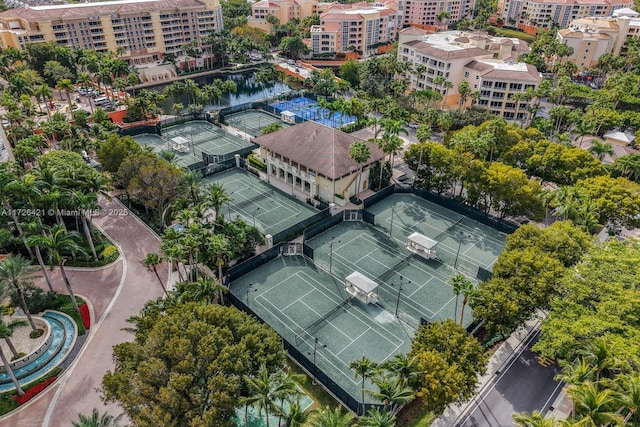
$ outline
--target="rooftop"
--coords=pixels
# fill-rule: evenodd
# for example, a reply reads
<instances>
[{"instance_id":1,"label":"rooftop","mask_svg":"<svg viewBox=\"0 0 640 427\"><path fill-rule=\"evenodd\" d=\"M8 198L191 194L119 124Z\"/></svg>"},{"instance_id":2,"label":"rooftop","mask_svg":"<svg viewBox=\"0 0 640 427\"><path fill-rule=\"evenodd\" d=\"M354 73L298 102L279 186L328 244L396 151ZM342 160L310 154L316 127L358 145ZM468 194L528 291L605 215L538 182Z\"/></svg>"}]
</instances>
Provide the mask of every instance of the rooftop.
<instances>
[{"instance_id":1,"label":"rooftop","mask_svg":"<svg viewBox=\"0 0 640 427\"><path fill-rule=\"evenodd\" d=\"M9 9L0 13L0 18L10 19L13 18L21 18L36 21L41 21L45 22L65 18L85 18L93 15L97 16L113 14L122 14L146 12L153 10L179 10L184 8L204 5L204 3L198 0L120 0L104 2L38 6L31 6Z\"/></svg>"},{"instance_id":2,"label":"rooftop","mask_svg":"<svg viewBox=\"0 0 640 427\"><path fill-rule=\"evenodd\" d=\"M523 81L537 83L541 82L541 75L533 65L519 62L506 62L495 59L480 59L469 62L465 67L478 71L483 78L492 78L504 80L510 80Z\"/></svg>"},{"instance_id":3,"label":"rooftop","mask_svg":"<svg viewBox=\"0 0 640 427\"><path fill-rule=\"evenodd\" d=\"M330 179L338 179L358 171L358 164L349 157L349 151L352 143L363 140L341 131L333 129L312 121L308 121L301 124L260 136L254 140L255 143L273 152L316 171ZM375 144L367 142L372 153L368 165L383 158L383 153Z\"/></svg>"}]
</instances>

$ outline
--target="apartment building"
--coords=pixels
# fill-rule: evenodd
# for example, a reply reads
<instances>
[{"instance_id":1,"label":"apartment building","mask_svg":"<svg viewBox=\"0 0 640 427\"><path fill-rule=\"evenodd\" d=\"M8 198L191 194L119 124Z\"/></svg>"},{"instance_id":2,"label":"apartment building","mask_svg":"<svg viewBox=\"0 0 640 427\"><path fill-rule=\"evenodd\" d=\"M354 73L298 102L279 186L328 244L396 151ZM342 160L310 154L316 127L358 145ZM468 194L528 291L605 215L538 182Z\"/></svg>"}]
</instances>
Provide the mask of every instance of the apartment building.
<instances>
[{"instance_id":1,"label":"apartment building","mask_svg":"<svg viewBox=\"0 0 640 427\"><path fill-rule=\"evenodd\" d=\"M448 21L455 22L471 14L471 11L475 5L475 0L404 0L398 6L398 13L401 18L400 26L405 27L410 25L427 26L439 26L447 24L439 21L438 16L441 12L447 12L451 15Z\"/></svg>"},{"instance_id":2,"label":"apartment building","mask_svg":"<svg viewBox=\"0 0 640 427\"><path fill-rule=\"evenodd\" d=\"M377 46L395 41L396 33L397 16L395 11L383 6L371 6L358 4L350 5L336 5L320 16L320 25L311 26L311 48L314 53L327 53L332 52L341 53L353 50L360 51L365 57L374 53Z\"/></svg>"},{"instance_id":3,"label":"apartment building","mask_svg":"<svg viewBox=\"0 0 640 427\"><path fill-rule=\"evenodd\" d=\"M411 64L410 70L404 74L409 80L409 88L415 90L433 89L443 94L443 105L450 107L460 105L459 85L464 79L468 82L472 91L480 91L479 105L507 119L523 119L520 110L525 111L531 100L522 100L517 104L512 100L513 94L537 88L542 76L533 66L517 62L518 55L530 51L527 43L517 39L495 37L484 34L456 31L452 31L429 34L422 30L410 27L399 32L398 60ZM444 81L450 82L448 89Z\"/></svg>"},{"instance_id":4,"label":"apartment building","mask_svg":"<svg viewBox=\"0 0 640 427\"><path fill-rule=\"evenodd\" d=\"M266 31L270 31L270 25L267 21L267 16L271 15L277 18L282 26L294 18L301 20L319 12L319 5L330 5L335 3L319 3L318 0L262 0L252 4L252 14L248 21L248 25Z\"/></svg>"},{"instance_id":5,"label":"apartment building","mask_svg":"<svg viewBox=\"0 0 640 427\"><path fill-rule=\"evenodd\" d=\"M624 56L626 54L628 39L640 37L640 14L631 9L626 8L615 10L612 17L592 17L577 19L570 22L568 28L559 30L556 38L573 49L573 54L567 58L581 69L590 68L596 65L600 56L604 54L620 55Z\"/></svg>"},{"instance_id":6,"label":"apartment building","mask_svg":"<svg viewBox=\"0 0 640 427\"><path fill-rule=\"evenodd\" d=\"M37 6L28 6L6 10L0 14L0 48L12 47L23 50L28 43L53 42L73 48L84 48L103 52L114 51L120 47L125 49L124 57L132 64L143 64L160 60L164 54L169 53L178 56L182 55L182 46L194 40L201 46L205 37L222 29L222 16L219 0L121 0L91 3Z\"/></svg>"},{"instance_id":7,"label":"apartment building","mask_svg":"<svg viewBox=\"0 0 640 427\"><path fill-rule=\"evenodd\" d=\"M572 20L584 17L609 16L617 9L633 7L633 0L498 0L498 16L507 26L533 25L542 28L549 28L554 24L559 27L567 27Z\"/></svg>"}]
</instances>

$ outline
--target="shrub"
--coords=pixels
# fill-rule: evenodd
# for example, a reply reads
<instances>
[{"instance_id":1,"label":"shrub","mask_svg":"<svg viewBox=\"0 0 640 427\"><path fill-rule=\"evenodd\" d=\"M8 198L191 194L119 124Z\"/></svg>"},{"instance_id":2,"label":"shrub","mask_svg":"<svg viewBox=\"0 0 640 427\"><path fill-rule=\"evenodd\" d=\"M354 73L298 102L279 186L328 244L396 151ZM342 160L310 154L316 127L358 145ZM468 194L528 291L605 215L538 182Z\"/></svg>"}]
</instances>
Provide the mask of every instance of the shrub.
<instances>
[{"instance_id":1,"label":"shrub","mask_svg":"<svg viewBox=\"0 0 640 427\"><path fill-rule=\"evenodd\" d=\"M119 252L116 246L112 245L109 245L105 247L101 253L101 258L106 261L109 262L113 261L119 256Z\"/></svg>"},{"instance_id":2,"label":"shrub","mask_svg":"<svg viewBox=\"0 0 640 427\"><path fill-rule=\"evenodd\" d=\"M58 376L53 376L38 384L26 390L24 395L20 396L14 395L11 397L20 405L21 405L27 402L38 394L43 390L50 384L56 380Z\"/></svg>"},{"instance_id":3,"label":"shrub","mask_svg":"<svg viewBox=\"0 0 640 427\"><path fill-rule=\"evenodd\" d=\"M264 172L267 170L267 166L261 161L255 158L254 154L253 153L248 156L248 161L250 165Z\"/></svg>"},{"instance_id":4,"label":"shrub","mask_svg":"<svg viewBox=\"0 0 640 427\"><path fill-rule=\"evenodd\" d=\"M31 339L35 339L40 337L44 334L44 330L42 329L35 329L30 332L29 336Z\"/></svg>"},{"instance_id":5,"label":"shrub","mask_svg":"<svg viewBox=\"0 0 640 427\"><path fill-rule=\"evenodd\" d=\"M340 194L334 194L336 198L343 200L344 200L344 196Z\"/></svg>"},{"instance_id":6,"label":"shrub","mask_svg":"<svg viewBox=\"0 0 640 427\"><path fill-rule=\"evenodd\" d=\"M357 198L354 196L353 196L349 198L350 202L356 205L360 205L362 202L363 201L358 198Z\"/></svg>"},{"instance_id":7,"label":"shrub","mask_svg":"<svg viewBox=\"0 0 640 427\"><path fill-rule=\"evenodd\" d=\"M89 309L87 304L83 304L79 307L80 309L80 314L83 325L85 329L89 329L90 327L90 316Z\"/></svg>"}]
</instances>

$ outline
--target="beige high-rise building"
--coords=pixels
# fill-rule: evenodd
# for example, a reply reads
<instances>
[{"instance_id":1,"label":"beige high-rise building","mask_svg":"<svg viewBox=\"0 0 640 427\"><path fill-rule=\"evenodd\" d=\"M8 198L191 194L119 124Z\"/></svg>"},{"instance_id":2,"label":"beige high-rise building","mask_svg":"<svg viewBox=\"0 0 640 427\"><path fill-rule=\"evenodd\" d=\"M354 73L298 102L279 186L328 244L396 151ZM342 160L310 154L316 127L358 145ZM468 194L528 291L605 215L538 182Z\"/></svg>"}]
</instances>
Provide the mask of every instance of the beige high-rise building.
<instances>
[{"instance_id":1,"label":"beige high-rise building","mask_svg":"<svg viewBox=\"0 0 640 427\"><path fill-rule=\"evenodd\" d=\"M560 28L568 26L570 21L584 17L593 17L597 16L604 17L609 16L617 9L633 7L633 0L498 0L498 16L507 26L530 25L548 29L554 24Z\"/></svg>"},{"instance_id":2,"label":"beige high-rise building","mask_svg":"<svg viewBox=\"0 0 640 427\"><path fill-rule=\"evenodd\" d=\"M619 9L614 12L612 17L600 18L593 17L577 19L570 22L568 28L559 30L556 38L573 49L573 54L567 58L581 69L594 67L597 63L600 56L604 54L625 56L629 39L640 37L640 14L630 9Z\"/></svg>"},{"instance_id":3,"label":"beige high-rise building","mask_svg":"<svg viewBox=\"0 0 640 427\"><path fill-rule=\"evenodd\" d=\"M444 26L447 22L438 20L438 15L442 12L448 12L450 16L446 21L456 22L469 15L475 4L475 0L405 0L399 3L398 9L402 19L401 26L417 25L426 26Z\"/></svg>"},{"instance_id":4,"label":"beige high-rise building","mask_svg":"<svg viewBox=\"0 0 640 427\"><path fill-rule=\"evenodd\" d=\"M467 81L472 92L479 92L478 105L508 120L522 120L531 100L513 100L514 94L537 88L542 77L533 65L517 62L518 55L529 52L528 44L518 39L495 37L483 34L455 31L442 32L430 34L416 28L408 28L399 32L398 59L411 65L405 75L409 80L409 88L415 90L433 90L442 94L444 106L454 107L460 104L459 84L463 81Z\"/></svg>"},{"instance_id":5,"label":"beige high-rise building","mask_svg":"<svg viewBox=\"0 0 640 427\"><path fill-rule=\"evenodd\" d=\"M362 6L358 4L351 5L336 5L320 16L320 25L311 26L311 48L314 53L327 53L331 52L342 53L351 50L360 51L365 57L375 52L378 46L395 41L396 34L397 16L395 10L382 6Z\"/></svg>"},{"instance_id":6,"label":"beige high-rise building","mask_svg":"<svg viewBox=\"0 0 640 427\"><path fill-rule=\"evenodd\" d=\"M205 37L222 29L222 16L219 0L121 0L104 2L37 6L29 6L6 10L0 14L0 48L12 47L23 50L28 43L53 42L73 48L83 48L104 52L124 48L124 58L133 64L142 64L160 60L164 54L169 53L178 56L182 54L182 46L194 40L201 47Z\"/></svg>"}]
</instances>

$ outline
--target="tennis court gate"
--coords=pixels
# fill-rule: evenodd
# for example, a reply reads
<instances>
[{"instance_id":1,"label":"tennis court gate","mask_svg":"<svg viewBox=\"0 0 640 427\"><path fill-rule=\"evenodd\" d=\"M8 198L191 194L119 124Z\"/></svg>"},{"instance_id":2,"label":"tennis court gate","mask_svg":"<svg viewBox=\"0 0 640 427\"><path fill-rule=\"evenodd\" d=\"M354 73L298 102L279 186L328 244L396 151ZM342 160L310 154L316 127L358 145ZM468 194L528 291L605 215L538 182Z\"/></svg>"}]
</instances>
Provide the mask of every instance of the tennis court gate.
<instances>
[{"instance_id":1,"label":"tennis court gate","mask_svg":"<svg viewBox=\"0 0 640 427\"><path fill-rule=\"evenodd\" d=\"M346 221L362 221L363 219L363 214L361 209L349 209L343 211L343 220Z\"/></svg>"}]
</instances>

